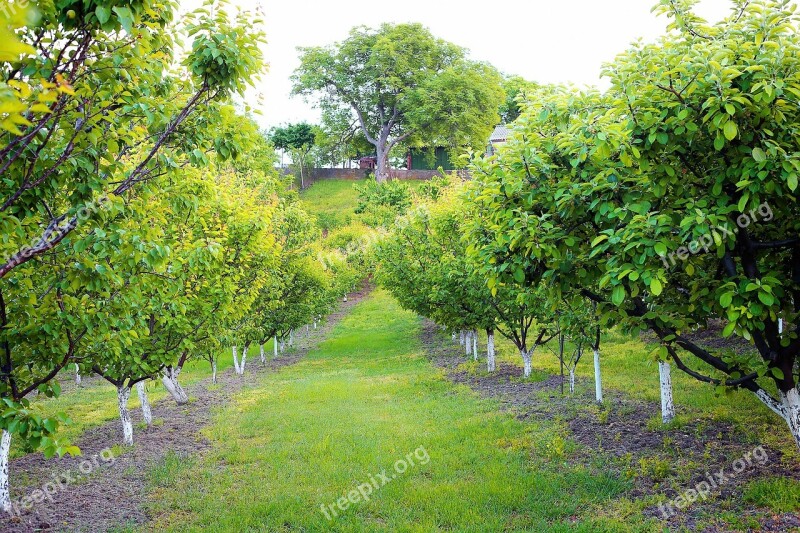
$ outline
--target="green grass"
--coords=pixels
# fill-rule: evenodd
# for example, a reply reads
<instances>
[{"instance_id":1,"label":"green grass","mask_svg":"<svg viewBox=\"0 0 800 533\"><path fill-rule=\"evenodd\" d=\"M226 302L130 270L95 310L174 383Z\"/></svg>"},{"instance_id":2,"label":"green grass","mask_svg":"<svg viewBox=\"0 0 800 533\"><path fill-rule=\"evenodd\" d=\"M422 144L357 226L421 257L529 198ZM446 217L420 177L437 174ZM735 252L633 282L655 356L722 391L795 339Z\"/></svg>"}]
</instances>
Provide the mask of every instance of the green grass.
<instances>
[{"instance_id":1,"label":"green grass","mask_svg":"<svg viewBox=\"0 0 800 533\"><path fill-rule=\"evenodd\" d=\"M320 227L326 230L330 230L346 226L351 223L359 220L359 216L355 212L358 202L358 194L354 186L363 183L367 180L353 180L329 179L318 181L305 190L301 192L301 204L306 211L317 216ZM403 182L408 184L413 191L419 189L425 182L421 180L407 180Z\"/></svg>"},{"instance_id":2,"label":"green grass","mask_svg":"<svg viewBox=\"0 0 800 533\"><path fill-rule=\"evenodd\" d=\"M625 524L625 515L609 516L603 510L626 486L600 465L572 466L566 460L570 448L557 422L531 421L524 423L498 410L498 405L446 380L422 355L418 341L419 319L403 310L381 290L362 303L334 329L331 338L296 365L265 377L259 387L239 393L232 404L220 410L208 432L214 450L196 462L168 460L154 470L154 491L150 498L155 520L146 528L167 531L505 531L613 531L654 530L655 524L640 517ZM321 510L384 471L397 477L371 493L369 501L353 503L328 521ZM415 465L402 474L394 472L395 462L416 451Z\"/></svg>"},{"instance_id":3,"label":"green grass","mask_svg":"<svg viewBox=\"0 0 800 533\"><path fill-rule=\"evenodd\" d=\"M317 216L320 226L326 229L333 229L347 225L356 218L355 209L357 205L358 194L354 187L355 184L362 183L366 180L344 180L333 179L329 180L321 180L315 183L301 193L301 204L305 210Z\"/></svg>"}]
</instances>

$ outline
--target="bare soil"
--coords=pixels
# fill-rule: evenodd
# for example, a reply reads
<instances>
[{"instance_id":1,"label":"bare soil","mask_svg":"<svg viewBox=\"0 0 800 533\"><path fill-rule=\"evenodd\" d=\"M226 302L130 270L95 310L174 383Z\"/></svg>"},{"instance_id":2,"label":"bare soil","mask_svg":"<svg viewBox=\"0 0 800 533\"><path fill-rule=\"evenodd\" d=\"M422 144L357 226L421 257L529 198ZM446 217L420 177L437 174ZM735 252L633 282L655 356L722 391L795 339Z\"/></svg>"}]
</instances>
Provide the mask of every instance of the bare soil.
<instances>
[{"instance_id":1,"label":"bare soil","mask_svg":"<svg viewBox=\"0 0 800 533\"><path fill-rule=\"evenodd\" d=\"M209 368L209 378L186 389L190 397L189 405L179 406L169 397L152 405L154 425L144 429L140 410L133 411L134 431L134 447L113 449L122 453L110 460L104 460L101 451L110 449L121 442L121 430L117 419L86 431L76 443L82 451L82 456L47 460L40 454L30 454L11 461L10 472L12 499L17 506L12 517L0 516L0 530L4 533L29 533L42 531L99 532L121 527L146 523L149 519L144 508L149 488L148 471L170 452L185 456L202 453L211 445L201 434L202 429L210 424L215 411L228 403L231 397L244 388L258 385L263 375L296 363L328 336L333 326L370 292L371 287L367 285L351 296L317 329L310 328L307 336L304 329L295 336L295 345L273 360L270 350L267 365L262 365L258 357L248 360L246 374L238 377L232 369L218 374L218 385L212 386ZM27 508L18 504L25 497L42 500ZM52 496L45 499L40 491L50 489ZM73 387L64 387L67 395Z\"/></svg>"},{"instance_id":2,"label":"bare soil","mask_svg":"<svg viewBox=\"0 0 800 533\"><path fill-rule=\"evenodd\" d=\"M784 460L780 451L764 446L766 460L762 463L754 459L741 473L734 473L734 461L752 453L759 444L729 423L697 419L673 428L665 428L651 422L660 419L660 405L639 401L617 391L604 390L604 407L598 407L594 400L594 384L578 378L575 395L561 393L562 381L558 375L542 375L523 381L521 368L501 363L494 373L470 371L463 366L465 360L460 346L451 342L434 323L426 321L421 336L428 356L453 382L466 385L484 397L499 400L502 410L511 412L520 420L537 419L551 420L563 425L572 441L578 444L577 451L569 460L581 464L602 464L630 482L630 487L623 496L634 499L663 495L668 500L672 500L720 470L724 469L726 479L707 501L695 503L682 510L675 507L675 514L665 521L657 505L645 509L645 515L663 519L663 525L670 530L686 530L711 532L728 531L725 525L707 525L710 517L718 514L720 507L737 509L737 515L750 517L759 523L758 531L771 532L800 531L800 516L795 513L776 514L742 502L742 487L751 480L783 476L800 480L800 466Z\"/></svg>"}]
</instances>

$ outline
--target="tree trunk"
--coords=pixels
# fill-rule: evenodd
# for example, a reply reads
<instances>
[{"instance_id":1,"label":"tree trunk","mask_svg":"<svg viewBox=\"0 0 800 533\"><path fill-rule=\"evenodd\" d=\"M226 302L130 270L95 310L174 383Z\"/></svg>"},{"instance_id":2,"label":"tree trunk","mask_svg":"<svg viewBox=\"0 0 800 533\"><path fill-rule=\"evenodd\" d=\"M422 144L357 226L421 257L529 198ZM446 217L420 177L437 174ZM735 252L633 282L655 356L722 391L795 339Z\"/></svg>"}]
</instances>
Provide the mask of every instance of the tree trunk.
<instances>
[{"instance_id":1,"label":"tree trunk","mask_svg":"<svg viewBox=\"0 0 800 533\"><path fill-rule=\"evenodd\" d=\"M471 354L471 350L472 344L471 339L470 337L471 333L468 329L464 335L465 340L464 344L465 354L468 358Z\"/></svg>"},{"instance_id":2,"label":"tree trunk","mask_svg":"<svg viewBox=\"0 0 800 533\"><path fill-rule=\"evenodd\" d=\"M262 365L265 365L266 363L266 357L263 343L259 345L260 349L260 358Z\"/></svg>"},{"instance_id":3,"label":"tree trunk","mask_svg":"<svg viewBox=\"0 0 800 533\"><path fill-rule=\"evenodd\" d=\"M574 366L570 366L569 369L569 387L570 395L574 395L575 389L575 371L576 371Z\"/></svg>"},{"instance_id":4,"label":"tree trunk","mask_svg":"<svg viewBox=\"0 0 800 533\"><path fill-rule=\"evenodd\" d=\"M274 359L278 357L278 340L277 335L273 338L274 344L273 350L274 354L273 360Z\"/></svg>"},{"instance_id":5,"label":"tree trunk","mask_svg":"<svg viewBox=\"0 0 800 533\"><path fill-rule=\"evenodd\" d=\"M235 374L240 374L240 369L238 355L238 348L235 344L233 347L232 345L232 352L235 370Z\"/></svg>"},{"instance_id":6,"label":"tree trunk","mask_svg":"<svg viewBox=\"0 0 800 533\"><path fill-rule=\"evenodd\" d=\"M80 373L79 365L76 362L74 366L75 368L75 382L76 386L81 386L82 379Z\"/></svg>"},{"instance_id":7,"label":"tree trunk","mask_svg":"<svg viewBox=\"0 0 800 533\"><path fill-rule=\"evenodd\" d=\"M241 359L239 367L239 375L244 375L245 370L245 366L247 355L249 351L249 347L251 345L248 343L244 345L243 350L241 355Z\"/></svg>"},{"instance_id":8,"label":"tree trunk","mask_svg":"<svg viewBox=\"0 0 800 533\"><path fill-rule=\"evenodd\" d=\"M465 345L465 334L464 330L460 330L459 335L459 342L462 347Z\"/></svg>"},{"instance_id":9,"label":"tree trunk","mask_svg":"<svg viewBox=\"0 0 800 533\"><path fill-rule=\"evenodd\" d=\"M289 346L292 347L294 346L294 330L290 330L289 337Z\"/></svg>"},{"instance_id":10,"label":"tree trunk","mask_svg":"<svg viewBox=\"0 0 800 533\"><path fill-rule=\"evenodd\" d=\"M792 435L798 447L800 447L800 394L796 388L792 388L786 393L780 391L780 397L786 412L784 417L788 425Z\"/></svg>"},{"instance_id":11,"label":"tree trunk","mask_svg":"<svg viewBox=\"0 0 800 533\"><path fill-rule=\"evenodd\" d=\"M128 403L131 391L130 387L122 386L117 387L119 413L123 432L123 440L124 444L129 446L133 445L133 431L130 413L128 407Z\"/></svg>"},{"instance_id":12,"label":"tree trunk","mask_svg":"<svg viewBox=\"0 0 800 533\"><path fill-rule=\"evenodd\" d=\"M473 330L471 334L472 338L472 352L474 360L477 361L478 359L478 350L477 341L478 335L477 330Z\"/></svg>"},{"instance_id":13,"label":"tree trunk","mask_svg":"<svg viewBox=\"0 0 800 533\"><path fill-rule=\"evenodd\" d=\"M530 377L532 370L532 357L534 349L527 350L521 349L520 351L524 364L524 377Z\"/></svg>"},{"instance_id":14,"label":"tree trunk","mask_svg":"<svg viewBox=\"0 0 800 533\"><path fill-rule=\"evenodd\" d=\"M7 513L11 513L12 509L10 494L9 477L9 461L11 438L11 433L4 430L0 430L2 436L0 438L0 508Z\"/></svg>"},{"instance_id":15,"label":"tree trunk","mask_svg":"<svg viewBox=\"0 0 800 533\"><path fill-rule=\"evenodd\" d=\"M662 420L664 424L671 422L675 416L675 410L673 400L671 373L671 368L669 363L663 361L659 361L660 387L661 393L662 415Z\"/></svg>"},{"instance_id":16,"label":"tree trunk","mask_svg":"<svg viewBox=\"0 0 800 533\"><path fill-rule=\"evenodd\" d=\"M144 382L139 381L136 385L138 397L140 402L143 416L145 422L147 426L152 426L152 412L148 397L146 391Z\"/></svg>"},{"instance_id":17,"label":"tree trunk","mask_svg":"<svg viewBox=\"0 0 800 533\"><path fill-rule=\"evenodd\" d=\"M495 366L495 352L494 337L494 333L492 329L487 329L487 367L489 372L494 372L496 367Z\"/></svg>"},{"instance_id":18,"label":"tree trunk","mask_svg":"<svg viewBox=\"0 0 800 533\"><path fill-rule=\"evenodd\" d=\"M600 353L599 349L593 349L594 357L594 373L595 379L596 399L597 403L603 403L602 383L600 361Z\"/></svg>"},{"instance_id":19,"label":"tree trunk","mask_svg":"<svg viewBox=\"0 0 800 533\"><path fill-rule=\"evenodd\" d=\"M188 403L188 396L182 388L178 381L180 370L172 367L166 367L162 376L162 383L178 405L184 405Z\"/></svg>"},{"instance_id":20,"label":"tree trunk","mask_svg":"<svg viewBox=\"0 0 800 533\"><path fill-rule=\"evenodd\" d=\"M380 145L376 147L377 155L377 160L375 176L377 183L383 183L389 180L388 157L388 152L385 145L380 147Z\"/></svg>"},{"instance_id":21,"label":"tree trunk","mask_svg":"<svg viewBox=\"0 0 800 533\"><path fill-rule=\"evenodd\" d=\"M217 384L217 363L215 358L211 360L212 372L212 384Z\"/></svg>"}]
</instances>

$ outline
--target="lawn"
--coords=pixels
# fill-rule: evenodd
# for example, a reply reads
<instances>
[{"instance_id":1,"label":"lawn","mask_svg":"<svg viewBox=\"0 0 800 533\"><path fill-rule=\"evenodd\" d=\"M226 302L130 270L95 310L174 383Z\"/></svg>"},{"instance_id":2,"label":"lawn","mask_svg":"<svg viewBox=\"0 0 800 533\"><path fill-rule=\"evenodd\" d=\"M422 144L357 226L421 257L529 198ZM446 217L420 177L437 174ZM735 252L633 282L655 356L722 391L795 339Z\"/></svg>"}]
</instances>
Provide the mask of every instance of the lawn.
<instances>
[{"instance_id":1,"label":"lawn","mask_svg":"<svg viewBox=\"0 0 800 533\"><path fill-rule=\"evenodd\" d=\"M186 531L436 531L571 531L652 530L657 524L641 521L627 526L603 510L627 485L599 464L575 466L553 458L549 444L561 438L558 425L543 420L522 422L466 389L452 384L422 356L419 340L420 318L402 310L384 291L377 291L336 326L330 338L297 365L264 377L261 386L240 393L231 405L221 408L207 432L214 449L202 458L187 460L171 457L151 472L154 489L150 499L155 518L147 530ZM371 485L368 501L359 493Z\"/></svg>"},{"instance_id":2,"label":"lawn","mask_svg":"<svg viewBox=\"0 0 800 533\"><path fill-rule=\"evenodd\" d=\"M362 183L366 180L347 180L331 179L317 181L301 193L301 203L305 210L317 216L320 226L328 230L348 225L355 217L355 208L358 203L358 194L354 187L355 184Z\"/></svg>"}]
</instances>

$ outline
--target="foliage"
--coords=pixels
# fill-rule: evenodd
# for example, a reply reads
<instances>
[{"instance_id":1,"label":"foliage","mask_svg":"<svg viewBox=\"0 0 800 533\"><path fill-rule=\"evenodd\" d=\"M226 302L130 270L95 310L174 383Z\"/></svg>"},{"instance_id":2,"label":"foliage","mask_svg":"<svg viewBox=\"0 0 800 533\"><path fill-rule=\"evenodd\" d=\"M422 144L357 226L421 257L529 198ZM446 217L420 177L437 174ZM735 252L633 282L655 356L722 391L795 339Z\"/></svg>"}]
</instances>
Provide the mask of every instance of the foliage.
<instances>
[{"instance_id":1,"label":"foliage","mask_svg":"<svg viewBox=\"0 0 800 533\"><path fill-rule=\"evenodd\" d=\"M691 2L663 1L657 9L672 16L674 32L655 44L638 44L604 68L613 85L607 94L550 87L539 90L517 122L510 142L495 156L478 161L479 200L489 215L489 252L481 256L487 265L511 264L505 270L530 283L543 280L563 295L581 293L596 301L603 323L620 323L629 333L651 328L662 341L662 357L669 357L682 370L702 381L750 390L788 421L795 436L798 432L786 394L796 390L799 338L794 326L779 334L778 319L792 325L797 321L795 256L798 252L796 186L800 162L796 148L799 105L797 16L785 2L734 3L731 16L712 27L691 14ZM689 340L684 334L707 324L711 318L726 318L725 336L736 334L754 343L758 355L709 350ZM770 398L768 392L777 388L783 401Z\"/></svg>"},{"instance_id":2,"label":"foliage","mask_svg":"<svg viewBox=\"0 0 800 533\"><path fill-rule=\"evenodd\" d=\"M361 214L365 223L371 226L385 226L391 224L396 216L412 205L412 193L410 187L404 182L397 180L381 183L374 179L369 179L362 184L354 186L358 194L358 205L355 210L355 214Z\"/></svg>"},{"instance_id":3,"label":"foliage","mask_svg":"<svg viewBox=\"0 0 800 533\"><path fill-rule=\"evenodd\" d=\"M52 395L59 391L50 382L67 363L97 355L134 361L139 355L131 348L145 328L145 297L169 298L172 285L152 283L158 276L167 276L173 250L163 243L182 237L167 230L181 209L190 214L194 205L175 185L187 166L208 164L206 152L220 146L216 128L222 99L242 93L263 68L260 47L264 36L246 13L230 20L225 9L201 9L186 16L180 25L172 23L175 3L146 0L113 2L67 0L39 3L39 19L24 18L21 9L12 21L20 42L37 47L5 50L0 67L0 171L3 175L0 211L0 291L3 351L0 396L6 405L1 426L37 443L50 455L58 420L31 417L24 397L37 389ZM177 44L182 37L190 38L191 48L182 58ZM184 181L185 190L197 192L195 180ZM3 16L3 31L11 27ZM70 450L56 445L58 454ZM2 39L4 48L15 41Z\"/></svg>"},{"instance_id":4,"label":"foliage","mask_svg":"<svg viewBox=\"0 0 800 533\"><path fill-rule=\"evenodd\" d=\"M509 76L504 78L502 85L506 95L505 101L500 105L499 114L501 119L504 124L509 124L516 120L522 112L527 101L531 94L535 93L537 88L540 87L536 83L528 81L518 76Z\"/></svg>"}]
</instances>

